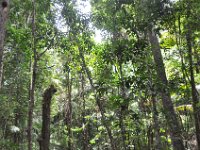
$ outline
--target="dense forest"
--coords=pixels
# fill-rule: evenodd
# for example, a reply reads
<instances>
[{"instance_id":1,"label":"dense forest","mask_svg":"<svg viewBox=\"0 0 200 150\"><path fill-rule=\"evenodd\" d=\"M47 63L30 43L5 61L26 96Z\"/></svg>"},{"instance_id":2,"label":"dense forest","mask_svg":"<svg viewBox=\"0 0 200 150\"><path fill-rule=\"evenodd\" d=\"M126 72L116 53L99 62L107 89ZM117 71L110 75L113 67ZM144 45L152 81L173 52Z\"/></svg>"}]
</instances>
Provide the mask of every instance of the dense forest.
<instances>
[{"instance_id":1,"label":"dense forest","mask_svg":"<svg viewBox=\"0 0 200 150\"><path fill-rule=\"evenodd\" d=\"M195 0L27 0L23 1L17 0L0 0L0 150L200 150L200 17L200 0Z\"/></svg>"}]
</instances>

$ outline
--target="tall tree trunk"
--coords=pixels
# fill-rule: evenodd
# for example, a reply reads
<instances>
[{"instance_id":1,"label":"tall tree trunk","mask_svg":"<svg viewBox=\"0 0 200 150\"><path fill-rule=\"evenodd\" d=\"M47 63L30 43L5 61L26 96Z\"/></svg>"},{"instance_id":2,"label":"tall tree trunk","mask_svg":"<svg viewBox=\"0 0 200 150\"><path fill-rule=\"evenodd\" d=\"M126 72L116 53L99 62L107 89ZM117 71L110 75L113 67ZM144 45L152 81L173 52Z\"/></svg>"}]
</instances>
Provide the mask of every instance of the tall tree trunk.
<instances>
[{"instance_id":1,"label":"tall tree trunk","mask_svg":"<svg viewBox=\"0 0 200 150\"><path fill-rule=\"evenodd\" d=\"M155 150L161 150L163 149L160 136L160 130L158 118L158 113L156 105L156 94L155 96L154 92L152 92L152 105L153 117L154 125L155 139Z\"/></svg>"},{"instance_id":2,"label":"tall tree trunk","mask_svg":"<svg viewBox=\"0 0 200 150\"><path fill-rule=\"evenodd\" d=\"M3 69L3 60L4 48L5 32L6 20L7 22L8 16L9 4L9 0L0 0L1 4L0 9L0 90L2 86Z\"/></svg>"},{"instance_id":3,"label":"tall tree trunk","mask_svg":"<svg viewBox=\"0 0 200 150\"><path fill-rule=\"evenodd\" d=\"M32 19L32 49L34 57L32 70L32 74L30 87L29 98L29 104L28 121L28 129L27 133L28 145L28 150L32 150L32 127L33 117L34 101L35 88L36 80L37 63L37 55L35 41L35 34L36 30L35 19L36 14L35 7L35 0L33 0L32 4L33 8Z\"/></svg>"},{"instance_id":4,"label":"tall tree trunk","mask_svg":"<svg viewBox=\"0 0 200 150\"><path fill-rule=\"evenodd\" d=\"M126 150L127 149L126 146L126 131L124 123L124 111L123 107L121 107L119 120L119 124L121 132L122 139L123 149Z\"/></svg>"},{"instance_id":5,"label":"tall tree trunk","mask_svg":"<svg viewBox=\"0 0 200 150\"><path fill-rule=\"evenodd\" d=\"M68 141L68 148L66 149L70 150L73 150L72 135L72 130L71 132L72 124L72 111L71 96L72 80L71 78L70 80L70 72L68 69L67 80L67 98L68 100L66 104L65 113L65 123L67 127Z\"/></svg>"},{"instance_id":6,"label":"tall tree trunk","mask_svg":"<svg viewBox=\"0 0 200 150\"><path fill-rule=\"evenodd\" d=\"M181 134L181 130L180 125L177 118L173 105L168 87L168 81L166 75L165 69L161 52L160 47L157 36L156 36L155 32L152 29L148 31L148 34L151 46L154 59L156 67L157 75L160 82L160 84L159 91L162 97L163 109L164 107L165 112L165 116L167 120L170 132L172 143L174 150L184 150L183 140L182 139Z\"/></svg>"},{"instance_id":7,"label":"tall tree trunk","mask_svg":"<svg viewBox=\"0 0 200 150\"><path fill-rule=\"evenodd\" d=\"M200 67L199 69L200 65L200 58L199 53L197 48L194 48L194 54L196 61L196 73L200 73L200 69L199 71Z\"/></svg>"},{"instance_id":8,"label":"tall tree trunk","mask_svg":"<svg viewBox=\"0 0 200 150\"><path fill-rule=\"evenodd\" d=\"M20 126L20 123L21 111L19 106L17 106L15 110L15 115L14 119L15 117L14 122L15 126L18 127ZM15 144L15 145L19 146L20 142L20 134L21 133L18 132L14 133L13 140L13 141ZM16 94L16 98L18 105L20 105L20 101L19 98L20 100L19 94L20 96L20 88L19 84L21 83L17 83ZM16 73L17 73L16 77L17 75L17 80L19 80L19 75L18 70Z\"/></svg>"},{"instance_id":9,"label":"tall tree trunk","mask_svg":"<svg viewBox=\"0 0 200 150\"><path fill-rule=\"evenodd\" d=\"M79 53L82 63L83 68L87 75L90 83L91 87L95 93L95 98L96 102L101 114L101 117L102 123L106 129L108 136L109 137L112 150L116 150L116 146L114 140L111 130L109 127L108 123L106 122L105 111L101 103L100 99L97 94L96 88L93 83L92 76L91 78L91 73L88 68L86 64L84 56L81 48L79 48Z\"/></svg>"},{"instance_id":10,"label":"tall tree trunk","mask_svg":"<svg viewBox=\"0 0 200 150\"><path fill-rule=\"evenodd\" d=\"M85 95L84 97L84 85L85 85L84 83L85 79L84 81L84 76L83 72L80 73L81 81L81 92L82 106L83 107L82 110L82 123L84 126L83 131L82 135L83 133L83 150L87 150L89 149L88 144L89 143L88 140L88 136L87 129L88 131L85 118L86 112Z\"/></svg>"},{"instance_id":11,"label":"tall tree trunk","mask_svg":"<svg viewBox=\"0 0 200 150\"><path fill-rule=\"evenodd\" d=\"M119 125L121 130L122 142L124 150L128 149L126 147L126 129L124 123L125 112L126 112L128 108L128 105L125 101L121 106L119 121ZM125 84L123 75L122 66L122 59L121 61L122 56L121 55L123 54L120 54L119 59L118 57L119 61L119 65L120 69L119 67L121 81L120 90L120 94L124 100L126 99ZM119 51L121 51L120 49Z\"/></svg>"},{"instance_id":12,"label":"tall tree trunk","mask_svg":"<svg viewBox=\"0 0 200 150\"><path fill-rule=\"evenodd\" d=\"M147 126L147 150L151 150L153 147L152 148L153 144L153 134L151 122L149 126Z\"/></svg>"},{"instance_id":13,"label":"tall tree trunk","mask_svg":"<svg viewBox=\"0 0 200 150\"><path fill-rule=\"evenodd\" d=\"M190 18L191 11L190 8L190 3L187 3L187 21L188 19L187 25L187 29L186 38L188 51L189 65L190 79L190 83L192 90L192 101L194 117L195 125L196 134L197 144L198 150L200 150L200 116L198 104L199 103L198 94L195 83L194 74L193 58L192 45L192 37L191 35L192 33L189 20Z\"/></svg>"},{"instance_id":14,"label":"tall tree trunk","mask_svg":"<svg viewBox=\"0 0 200 150\"><path fill-rule=\"evenodd\" d=\"M160 131L159 118L158 120L159 114L159 113L157 109L157 99L155 89L153 85L152 77L153 73L152 72L152 68L146 67L148 68L149 76L150 85L151 95L152 108L153 124L155 138L155 142L153 144L155 145L153 145L155 150L160 150L164 149L163 145L161 141ZM147 65L148 67L148 64Z\"/></svg>"},{"instance_id":15,"label":"tall tree trunk","mask_svg":"<svg viewBox=\"0 0 200 150\"><path fill-rule=\"evenodd\" d=\"M57 91L55 87L53 86L55 85L51 85L48 89L46 89L43 95L42 113L42 129L41 136L38 141L39 141L40 149L41 150L49 150L50 138L50 118L51 104L51 100L55 92Z\"/></svg>"}]
</instances>

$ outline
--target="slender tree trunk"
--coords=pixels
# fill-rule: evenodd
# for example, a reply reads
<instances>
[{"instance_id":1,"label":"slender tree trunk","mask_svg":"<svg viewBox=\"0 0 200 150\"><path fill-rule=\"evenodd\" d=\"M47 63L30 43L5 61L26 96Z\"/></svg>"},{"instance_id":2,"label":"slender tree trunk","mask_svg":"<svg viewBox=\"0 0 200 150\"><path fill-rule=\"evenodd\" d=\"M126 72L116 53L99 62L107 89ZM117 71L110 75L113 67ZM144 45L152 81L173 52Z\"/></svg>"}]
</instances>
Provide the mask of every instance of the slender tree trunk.
<instances>
[{"instance_id":1,"label":"slender tree trunk","mask_svg":"<svg viewBox=\"0 0 200 150\"><path fill-rule=\"evenodd\" d=\"M125 103L121 105L120 115L119 120L120 123L119 123L121 131L122 141L123 146L124 150L128 149L126 147L126 129L124 124L124 120L125 114L124 114L127 109L128 109L128 105L124 102ZM125 84L123 74L122 68L121 55L119 59L119 63L120 69L119 67L121 79L120 92L120 94L124 100L126 99L125 86Z\"/></svg>"},{"instance_id":2,"label":"slender tree trunk","mask_svg":"<svg viewBox=\"0 0 200 150\"><path fill-rule=\"evenodd\" d=\"M184 54L182 50L181 51L180 47L182 43L181 41L182 41L180 37L182 32L181 29L181 18L182 17L178 16L178 35L176 35L176 44L179 52L181 63L181 68L183 76L184 81L186 86L187 86L187 79L189 79L185 65L184 60ZM176 26L175 29L173 30L176 30Z\"/></svg>"},{"instance_id":3,"label":"slender tree trunk","mask_svg":"<svg viewBox=\"0 0 200 150\"><path fill-rule=\"evenodd\" d=\"M82 51L80 47L79 50L79 52L82 63L83 68L87 75L90 83L91 87L95 93L95 98L96 102L101 114L101 117L102 123L106 129L108 136L109 137L112 150L116 150L116 146L114 140L111 130L109 127L108 123L106 122L105 111L98 96L96 91L96 87L94 86L93 81L91 75L91 73L88 68L86 64L84 56Z\"/></svg>"},{"instance_id":4,"label":"slender tree trunk","mask_svg":"<svg viewBox=\"0 0 200 150\"><path fill-rule=\"evenodd\" d=\"M57 90L56 89L52 84L48 89L47 88L43 95L42 113L42 129L41 136L39 140L40 150L49 150L50 138L50 118L51 104L51 100L54 94Z\"/></svg>"},{"instance_id":5,"label":"slender tree trunk","mask_svg":"<svg viewBox=\"0 0 200 150\"><path fill-rule=\"evenodd\" d=\"M36 30L35 21L35 17L36 13L35 8L35 0L33 0L32 6L33 4L32 23L32 49L34 56L32 71L32 75L31 80L29 96L29 104L28 121L28 129L27 133L28 145L28 150L32 150L32 127L33 117L34 101L35 88L36 80L37 63L37 55L35 43L35 34Z\"/></svg>"},{"instance_id":6,"label":"slender tree trunk","mask_svg":"<svg viewBox=\"0 0 200 150\"><path fill-rule=\"evenodd\" d=\"M194 54L196 61L196 73L200 73L200 69L199 71L200 67L199 69L200 64L200 60L199 53L197 48L194 48Z\"/></svg>"},{"instance_id":7,"label":"slender tree trunk","mask_svg":"<svg viewBox=\"0 0 200 150\"><path fill-rule=\"evenodd\" d=\"M72 135L71 126L72 128L72 111L71 96L71 91L72 83L72 79L70 79L70 72L68 69L67 80L67 90L68 94L67 95L68 99L65 110L65 123L67 127L68 141L68 148L66 149L70 150L73 150Z\"/></svg>"},{"instance_id":8,"label":"slender tree trunk","mask_svg":"<svg viewBox=\"0 0 200 150\"><path fill-rule=\"evenodd\" d=\"M85 103L84 88L84 84L85 86L84 81L84 75L81 71L80 75L81 79L81 91L82 105L83 109L82 107L83 111L82 109L82 123L84 126L83 131L82 135L83 133L83 150L87 150L89 149L88 144L88 138L87 129L85 117L86 113L86 108L85 110L86 105Z\"/></svg>"},{"instance_id":9,"label":"slender tree trunk","mask_svg":"<svg viewBox=\"0 0 200 150\"><path fill-rule=\"evenodd\" d=\"M19 132L15 132L17 133L14 133L13 137L13 141L15 145L19 146ZM14 122L15 126L17 126L18 128L19 124L19 119L20 121L19 114L18 113L19 109L16 109L15 115L15 119Z\"/></svg>"},{"instance_id":10,"label":"slender tree trunk","mask_svg":"<svg viewBox=\"0 0 200 150\"><path fill-rule=\"evenodd\" d=\"M158 118L159 114L157 108L157 102L155 89L153 85L152 76L152 69L148 67L146 68L148 68L148 72L150 73L149 79L150 83L151 94L152 106L153 124L155 138L155 142L153 144L155 150L160 150L164 149L163 145L161 141L160 132L159 120Z\"/></svg>"},{"instance_id":11,"label":"slender tree trunk","mask_svg":"<svg viewBox=\"0 0 200 150\"><path fill-rule=\"evenodd\" d=\"M95 122L97 123L95 124L96 128L96 132L99 133L100 131L99 130L98 121ZM96 110L96 120L99 120L98 119L98 117L99 109L97 105ZM100 144L99 139L96 144L97 146L97 150L100 150Z\"/></svg>"},{"instance_id":12,"label":"slender tree trunk","mask_svg":"<svg viewBox=\"0 0 200 150\"><path fill-rule=\"evenodd\" d=\"M128 149L126 147L126 132L124 124L124 118L123 120L124 116L124 111L121 107L120 113L120 117L119 120L120 124L119 122L121 132L122 140L122 142L124 150Z\"/></svg>"},{"instance_id":13,"label":"slender tree trunk","mask_svg":"<svg viewBox=\"0 0 200 150\"><path fill-rule=\"evenodd\" d=\"M194 116L195 126L196 133L197 143L198 149L200 149L200 124L199 120L200 122L200 117L198 105L199 101L198 97L198 93L196 89L195 81L194 77L193 62L192 53L192 49L190 40L190 35L187 35L187 41L188 53L189 61L190 67L189 65L190 75L190 82L192 90L192 102L194 113L193 111Z\"/></svg>"},{"instance_id":14,"label":"slender tree trunk","mask_svg":"<svg viewBox=\"0 0 200 150\"><path fill-rule=\"evenodd\" d=\"M8 18L9 2L9 0L0 0L1 5L0 8L0 90L2 86L3 69L3 62L4 46L5 34L5 30L6 22Z\"/></svg>"},{"instance_id":15,"label":"slender tree trunk","mask_svg":"<svg viewBox=\"0 0 200 150\"><path fill-rule=\"evenodd\" d=\"M187 6L188 7L187 10L187 20L188 18L187 29L186 38L188 51L189 65L190 79L190 83L192 90L192 100L193 104L192 102L194 113L194 117L196 133L197 144L198 150L200 150L200 111L199 113L200 109L198 107L199 100L198 93L196 89L195 81L194 76L193 60L192 43L191 30L189 22L190 16L190 3L188 3Z\"/></svg>"},{"instance_id":16,"label":"slender tree trunk","mask_svg":"<svg viewBox=\"0 0 200 150\"><path fill-rule=\"evenodd\" d=\"M156 105L156 97L154 93L152 95L152 104L153 110L152 108L153 112L154 127L155 137L155 150L161 150L163 149L160 136L160 130L158 118L158 113Z\"/></svg>"},{"instance_id":17,"label":"slender tree trunk","mask_svg":"<svg viewBox=\"0 0 200 150\"><path fill-rule=\"evenodd\" d=\"M181 133L181 129L175 112L174 109L170 94L168 85L168 81L167 79L165 70L162 56L158 39L154 31L152 29L148 31L148 34L151 46L154 59L156 67L157 75L160 82L159 92L161 93L162 99L163 107L165 111L165 115L167 120L170 132L172 143L174 150L184 150L183 139L182 141Z\"/></svg>"},{"instance_id":18,"label":"slender tree trunk","mask_svg":"<svg viewBox=\"0 0 200 150\"><path fill-rule=\"evenodd\" d=\"M147 128L147 150L151 150L153 145L153 138L152 125L150 124Z\"/></svg>"},{"instance_id":19,"label":"slender tree trunk","mask_svg":"<svg viewBox=\"0 0 200 150\"><path fill-rule=\"evenodd\" d=\"M15 116L14 123L16 127L19 127L20 125L20 121L21 113L20 108L18 105L15 110ZM20 133L18 132L16 133L14 133L13 140L13 141L15 144L15 145L19 146L20 140ZM17 83L16 95L16 99L19 106L20 104L20 99L19 101L20 97L19 99L20 92L20 88L19 84L21 83ZM19 81L19 74L17 70L16 74L17 72L17 78Z\"/></svg>"}]
</instances>

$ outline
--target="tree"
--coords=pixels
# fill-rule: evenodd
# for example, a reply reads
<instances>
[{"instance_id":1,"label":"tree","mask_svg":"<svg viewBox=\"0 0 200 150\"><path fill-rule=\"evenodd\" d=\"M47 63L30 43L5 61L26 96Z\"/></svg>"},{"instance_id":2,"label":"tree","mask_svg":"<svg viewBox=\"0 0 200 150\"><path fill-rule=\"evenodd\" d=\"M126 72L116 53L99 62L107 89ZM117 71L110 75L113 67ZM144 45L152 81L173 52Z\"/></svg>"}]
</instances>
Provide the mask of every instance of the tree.
<instances>
[{"instance_id":1,"label":"tree","mask_svg":"<svg viewBox=\"0 0 200 150\"><path fill-rule=\"evenodd\" d=\"M33 62L33 69L32 66L32 62L30 63L31 65L30 67L32 71L31 81L30 86L29 105L28 122L28 129L27 133L28 132L27 136L28 140L28 149L31 150L32 150L32 128L33 124L32 126L33 120L33 112L35 100L35 94L34 96L35 92L36 80L37 62L37 57L36 44L35 40L36 42L36 21L35 23L36 15L36 4L35 0L32 3L33 8L32 17L32 46L33 56L34 54L33 59L34 57Z\"/></svg>"},{"instance_id":2,"label":"tree","mask_svg":"<svg viewBox=\"0 0 200 150\"><path fill-rule=\"evenodd\" d=\"M42 128L41 137L38 139L40 147L40 150L49 150L50 138L50 117L51 105L51 101L52 97L57 90L56 89L54 86L55 85L51 85L44 93L43 97L42 116Z\"/></svg>"},{"instance_id":3,"label":"tree","mask_svg":"<svg viewBox=\"0 0 200 150\"><path fill-rule=\"evenodd\" d=\"M3 67L3 62L4 46L5 35L6 29L6 23L8 18L9 6L9 0L1 0L0 3L1 3L0 10L0 90L2 86Z\"/></svg>"},{"instance_id":4,"label":"tree","mask_svg":"<svg viewBox=\"0 0 200 150\"><path fill-rule=\"evenodd\" d=\"M200 149L200 115L199 110L200 110L198 106L199 102L199 98L197 88L196 90L196 85L194 77L194 65L193 58L192 41L192 32L190 18L191 14L191 10L190 3L186 1L187 13L186 37L188 53L189 63L190 80L190 82L192 90L192 102L194 111L195 125L196 132L197 144L198 149Z\"/></svg>"},{"instance_id":5,"label":"tree","mask_svg":"<svg viewBox=\"0 0 200 150\"><path fill-rule=\"evenodd\" d=\"M1 26L0 31L4 31L3 42L4 56L3 80L0 95L0 147L7 150L36 149L81 149L86 150L95 149L99 150L103 149L124 150L134 149L138 150L153 149L195 149L199 140L199 97L197 92L200 82L198 53L200 53L199 43L200 39L199 16L200 12L198 0L182 0L178 1L164 0L92 0L88 1L70 0L45 0L41 1L29 0L23 3L18 0L12 0L9 5L11 10L3 9L10 13L5 22L0 22ZM96 40L96 32L101 32L101 42ZM2 3L1 11L6 4ZM57 89L57 95L54 94Z\"/></svg>"},{"instance_id":6,"label":"tree","mask_svg":"<svg viewBox=\"0 0 200 150\"><path fill-rule=\"evenodd\" d=\"M168 83L165 71L164 65L160 48L158 40L154 31L151 29L152 30L148 32L148 34L151 45L153 55L156 67L157 74L160 81L160 91L162 98L163 106L165 110L166 120L167 118L168 122L170 131L171 140L172 138L173 148L176 150L183 150L184 148L183 141L181 135L181 129L178 121L177 118L170 95L170 93L168 87Z\"/></svg>"}]
</instances>

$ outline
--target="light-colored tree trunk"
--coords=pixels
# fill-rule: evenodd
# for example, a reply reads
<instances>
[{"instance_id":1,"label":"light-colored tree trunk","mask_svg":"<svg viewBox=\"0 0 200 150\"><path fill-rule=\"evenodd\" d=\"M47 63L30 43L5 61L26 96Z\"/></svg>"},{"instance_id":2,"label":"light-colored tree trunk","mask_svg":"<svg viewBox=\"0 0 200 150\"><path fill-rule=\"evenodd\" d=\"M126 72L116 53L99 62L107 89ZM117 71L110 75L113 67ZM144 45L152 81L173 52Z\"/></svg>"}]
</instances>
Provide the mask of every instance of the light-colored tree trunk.
<instances>
[{"instance_id":1,"label":"light-colored tree trunk","mask_svg":"<svg viewBox=\"0 0 200 150\"><path fill-rule=\"evenodd\" d=\"M27 132L28 146L28 150L32 150L32 132L33 112L34 106L35 96L34 98L35 90L36 79L37 69L37 54L35 42L35 37L36 27L35 22L36 12L35 8L36 4L35 5L35 0L33 0L32 5L33 5L32 22L32 49L34 57L33 60L33 66L32 68L32 63L30 67L31 67L32 74L30 86L29 99L29 104L28 121L28 128Z\"/></svg>"},{"instance_id":2,"label":"light-colored tree trunk","mask_svg":"<svg viewBox=\"0 0 200 150\"><path fill-rule=\"evenodd\" d=\"M86 105L84 91L85 91L84 87L85 85L85 81L83 72L80 73L81 85L81 91L80 96L82 100L82 123L84 126L82 134L83 134L83 150L87 150L91 148L89 148L88 133L88 125L86 125L86 118L85 120L86 112Z\"/></svg>"},{"instance_id":3,"label":"light-colored tree trunk","mask_svg":"<svg viewBox=\"0 0 200 150\"><path fill-rule=\"evenodd\" d=\"M155 139L155 150L159 150L163 149L163 147L161 142L160 133L160 129L158 117L158 113L156 105L156 96L152 91L152 109L153 117L154 125Z\"/></svg>"},{"instance_id":4,"label":"light-colored tree trunk","mask_svg":"<svg viewBox=\"0 0 200 150\"><path fill-rule=\"evenodd\" d=\"M75 149L73 147L72 132L71 127L72 129L72 98L71 96L72 92L71 94L72 90L72 80L70 76L70 70L68 70L67 75L66 79L67 77L67 101L65 105L66 105L65 112L65 124L67 128L68 141L68 145L67 150L71 150Z\"/></svg>"},{"instance_id":5,"label":"light-colored tree trunk","mask_svg":"<svg viewBox=\"0 0 200 150\"><path fill-rule=\"evenodd\" d=\"M8 18L9 4L9 0L0 0L0 5L1 3L0 10L0 90L2 86L3 70L3 61L4 49L5 33L6 23Z\"/></svg>"},{"instance_id":6,"label":"light-colored tree trunk","mask_svg":"<svg viewBox=\"0 0 200 150\"><path fill-rule=\"evenodd\" d=\"M168 87L168 81L166 75L165 69L162 56L160 47L158 39L155 33L152 29L149 29L148 34L149 39L151 46L152 51L156 67L156 70L159 82L159 91L162 97L163 109L164 107L165 112L165 116L167 120L170 132L172 143L174 150L184 150L183 139L182 141L181 130L180 125L177 118L173 105Z\"/></svg>"}]
</instances>

